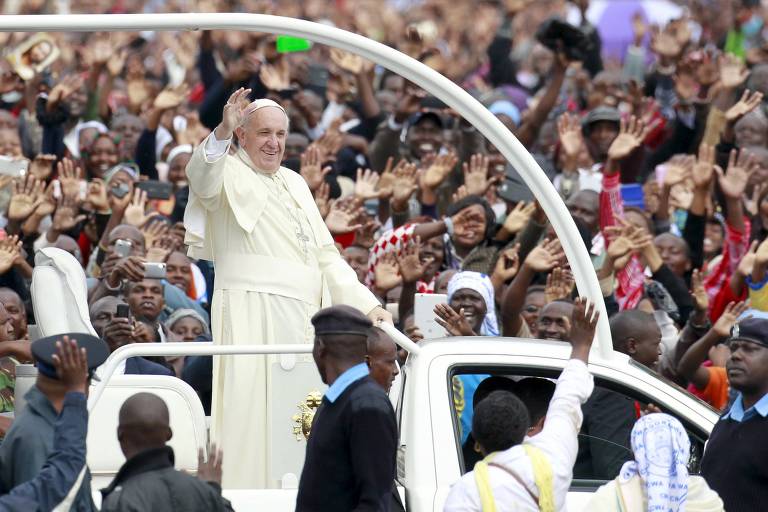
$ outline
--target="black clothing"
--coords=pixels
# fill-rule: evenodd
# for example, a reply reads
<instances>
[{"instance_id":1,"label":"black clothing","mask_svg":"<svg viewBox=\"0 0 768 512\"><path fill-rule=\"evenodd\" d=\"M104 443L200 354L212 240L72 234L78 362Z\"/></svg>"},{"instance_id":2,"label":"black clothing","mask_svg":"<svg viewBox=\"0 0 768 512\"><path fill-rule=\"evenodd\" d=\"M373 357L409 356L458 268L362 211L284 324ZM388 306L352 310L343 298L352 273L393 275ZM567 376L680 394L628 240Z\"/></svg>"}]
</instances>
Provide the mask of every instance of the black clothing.
<instances>
[{"instance_id":1,"label":"black clothing","mask_svg":"<svg viewBox=\"0 0 768 512\"><path fill-rule=\"evenodd\" d=\"M618 475L623 464L633 458L630 446L630 433L637 419L634 401L621 394L601 388L595 388L594 392L582 408L584 419L578 439L579 447L577 458L574 468L574 478L611 480Z\"/></svg>"},{"instance_id":2,"label":"black clothing","mask_svg":"<svg viewBox=\"0 0 768 512\"><path fill-rule=\"evenodd\" d=\"M147 512L155 511L160 512L200 512L233 511L230 502L221 496L221 489L216 483L204 482L183 472L174 469L174 451L167 446L162 448L146 450L133 457L123 465L109 487L102 490L103 499L101 512L131 512L139 510Z\"/></svg>"},{"instance_id":3,"label":"black clothing","mask_svg":"<svg viewBox=\"0 0 768 512\"><path fill-rule=\"evenodd\" d=\"M388 397L373 379L368 376L350 384L333 403L325 397L316 413L306 451L306 458L300 481L296 508L296 512L379 511L390 511L392 484L395 477L395 459L398 439L395 415Z\"/></svg>"},{"instance_id":4,"label":"black clothing","mask_svg":"<svg viewBox=\"0 0 768 512\"><path fill-rule=\"evenodd\" d=\"M701 474L706 480L709 486L720 495L728 512L742 512L764 510L768 499L768 435L768 419L758 415L743 422L738 422L731 419L721 419L715 426L708 441L701 465Z\"/></svg>"}]
</instances>

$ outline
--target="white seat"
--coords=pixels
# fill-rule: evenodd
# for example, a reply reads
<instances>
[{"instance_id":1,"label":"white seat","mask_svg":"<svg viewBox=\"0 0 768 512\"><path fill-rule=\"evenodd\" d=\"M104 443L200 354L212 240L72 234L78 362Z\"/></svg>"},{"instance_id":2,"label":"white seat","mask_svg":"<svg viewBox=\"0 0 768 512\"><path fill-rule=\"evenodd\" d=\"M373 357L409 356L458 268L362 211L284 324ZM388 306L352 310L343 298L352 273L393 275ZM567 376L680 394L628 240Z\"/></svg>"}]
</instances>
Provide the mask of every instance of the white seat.
<instances>
[{"instance_id":1,"label":"white seat","mask_svg":"<svg viewBox=\"0 0 768 512\"><path fill-rule=\"evenodd\" d=\"M118 413L125 400L136 393L145 392L153 393L163 399L168 406L173 436L169 444L175 451L175 468L196 474L198 449L206 450L208 435L203 407L195 391L185 382L174 377L149 375L122 375L111 378L103 394L90 414L87 443L87 460L92 476L92 488L95 494L100 489L108 486L125 460L117 438Z\"/></svg>"},{"instance_id":2,"label":"white seat","mask_svg":"<svg viewBox=\"0 0 768 512\"><path fill-rule=\"evenodd\" d=\"M90 322L88 307L86 277L81 265L69 252L56 248L48 247L36 252L35 263L30 291L37 327L41 338L58 334L73 332L96 334Z\"/></svg>"}]
</instances>

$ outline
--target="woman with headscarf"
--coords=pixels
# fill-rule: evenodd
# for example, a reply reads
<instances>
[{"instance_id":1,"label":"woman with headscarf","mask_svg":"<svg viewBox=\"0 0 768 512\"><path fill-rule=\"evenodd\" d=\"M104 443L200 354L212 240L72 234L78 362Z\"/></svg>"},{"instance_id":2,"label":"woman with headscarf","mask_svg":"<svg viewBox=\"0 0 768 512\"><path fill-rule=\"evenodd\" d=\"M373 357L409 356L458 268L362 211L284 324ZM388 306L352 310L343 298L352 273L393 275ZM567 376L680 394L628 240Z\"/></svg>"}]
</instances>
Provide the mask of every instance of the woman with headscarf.
<instances>
[{"instance_id":1,"label":"woman with headscarf","mask_svg":"<svg viewBox=\"0 0 768 512\"><path fill-rule=\"evenodd\" d=\"M448 305L437 305L435 310L437 320L448 332L452 336L458 335L469 336L475 335L488 336L499 336L499 328L495 310L494 289L490 279L487 275L470 271L456 273L448 283ZM463 374L452 379L454 407L460 423L461 441L463 445L471 429L474 393L477 387L488 375L484 374Z\"/></svg>"},{"instance_id":2,"label":"woman with headscarf","mask_svg":"<svg viewBox=\"0 0 768 512\"><path fill-rule=\"evenodd\" d=\"M210 340L210 329L205 319L195 310L182 308L173 312L164 323L165 330L172 334L169 338L178 338L178 341L189 342L206 340ZM165 359L173 366L177 376L181 376L184 365L185 356L170 356Z\"/></svg>"},{"instance_id":3,"label":"woman with headscarf","mask_svg":"<svg viewBox=\"0 0 768 512\"><path fill-rule=\"evenodd\" d=\"M723 502L702 477L689 475L687 465L690 454L690 441L684 428L678 420L666 414L654 413L641 417L631 431L631 445L635 459L625 463L616 479L599 488L593 496L585 509L606 512L651 512L655 511L674 512L722 512L724 508Z\"/></svg>"}]
</instances>

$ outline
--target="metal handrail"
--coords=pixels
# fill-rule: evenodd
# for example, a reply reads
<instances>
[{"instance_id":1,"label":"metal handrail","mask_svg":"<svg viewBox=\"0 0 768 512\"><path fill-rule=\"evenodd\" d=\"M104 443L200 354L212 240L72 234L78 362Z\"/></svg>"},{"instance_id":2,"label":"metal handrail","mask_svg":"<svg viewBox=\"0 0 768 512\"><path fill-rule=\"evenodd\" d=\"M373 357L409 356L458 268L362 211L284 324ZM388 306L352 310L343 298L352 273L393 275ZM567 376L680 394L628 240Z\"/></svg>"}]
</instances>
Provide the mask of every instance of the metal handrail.
<instances>
[{"instance_id":1,"label":"metal handrail","mask_svg":"<svg viewBox=\"0 0 768 512\"><path fill-rule=\"evenodd\" d=\"M278 16L236 13L189 13L183 14L47 15L0 15L0 31L99 31L178 30L222 29L276 33L308 38L316 42L345 50L373 61L413 82L441 100L468 121L488 139L517 170L544 210L560 241L573 271L577 287L581 295L593 301L601 313L597 328L597 344L601 353L609 358L613 351L607 313L599 283L589 255L574 221L554 187L535 160L509 130L478 101L456 84L422 63L394 49L360 35L322 24Z\"/></svg>"},{"instance_id":2,"label":"metal handrail","mask_svg":"<svg viewBox=\"0 0 768 512\"><path fill-rule=\"evenodd\" d=\"M122 346L113 352L99 369L99 375L100 379L90 393L88 403L88 408L90 412L102 395L108 383L121 363L132 357L152 356L201 356L224 355L257 355L280 354L305 354L312 353L313 344L277 344L245 345L217 345L211 342L168 342L166 343L136 343ZM420 349L417 344L412 341L390 324L381 323L377 325L388 334L398 345L412 353L418 353Z\"/></svg>"}]
</instances>

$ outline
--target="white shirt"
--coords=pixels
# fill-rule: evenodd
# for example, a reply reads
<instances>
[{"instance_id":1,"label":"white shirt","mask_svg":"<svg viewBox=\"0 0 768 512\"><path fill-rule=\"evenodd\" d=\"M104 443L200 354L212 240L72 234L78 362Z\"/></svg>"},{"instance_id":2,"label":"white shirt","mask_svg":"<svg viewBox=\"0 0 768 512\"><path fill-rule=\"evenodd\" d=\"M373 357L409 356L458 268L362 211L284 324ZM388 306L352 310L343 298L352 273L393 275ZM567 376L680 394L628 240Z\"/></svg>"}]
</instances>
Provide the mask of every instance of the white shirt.
<instances>
[{"instance_id":1,"label":"white shirt","mask_svg":"<svg viewBox=\"0 0 768 512\"><path fill-rule=\"evenodd\" d=\"M566 498L572 479L573 468L578 452L577 436L583 420L581 406L591 394L594 386L593 379L582 360L570 359L558 380L555 392L549 406L543 430L539 434L523 441L540 449L549 460L553 473L553 491L556 511L566 511ZM489 466L488 470L490 483L498 512L525 511L538 512L538 506L516 479L500 468ZM473 472L469 472L453 485L446 501L444 512L456 512L483 511ZM517 445L496 455L493 461L513 471L536 496L540 495L534 481L533 469L522 445Z\"/></svg>"}]
</instances>

